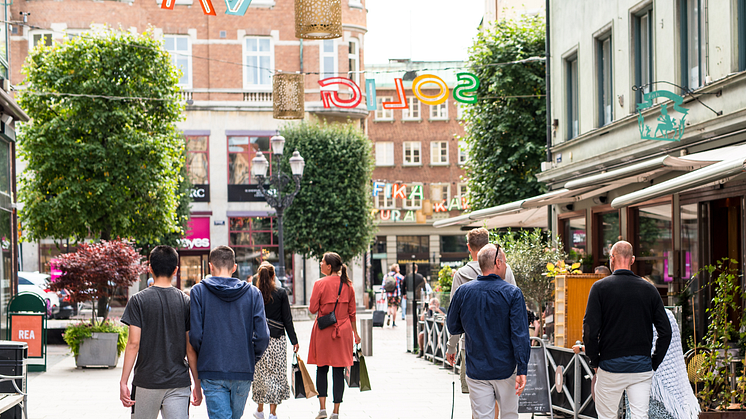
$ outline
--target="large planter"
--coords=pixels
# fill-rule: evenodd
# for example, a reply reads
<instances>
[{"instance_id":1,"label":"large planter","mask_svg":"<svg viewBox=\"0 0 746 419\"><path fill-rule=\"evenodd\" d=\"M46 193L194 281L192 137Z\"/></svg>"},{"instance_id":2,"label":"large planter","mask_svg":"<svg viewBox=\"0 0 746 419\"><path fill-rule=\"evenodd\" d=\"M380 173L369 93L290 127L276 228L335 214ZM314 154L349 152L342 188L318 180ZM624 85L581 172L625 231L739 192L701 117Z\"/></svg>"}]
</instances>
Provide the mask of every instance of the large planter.
<instances>
[{"instance_id":1,"label":"large planter","mask_svg":"<svg viewBox=\"0 0 746 419\"><path fill-rule=\"evenodd\" d=\"M701 412L699 415L699 419L746 419L746 411L740 410L735 410L731 411L715 411Z\"/></svg>"},{"instance_id":2,"label":"large planter","mask_svg":"<svg viewBox=\"0 0 746 419\"><path fill-rule=\"evenodd\" d=\"M118 360L117 341L118 343L119 333L92 333L92 337L84 339L81 343L78 356L76 358L76 365L78 368L87 367L103 367L112 368L116 367Z\"/></svg>"}]
</instances>

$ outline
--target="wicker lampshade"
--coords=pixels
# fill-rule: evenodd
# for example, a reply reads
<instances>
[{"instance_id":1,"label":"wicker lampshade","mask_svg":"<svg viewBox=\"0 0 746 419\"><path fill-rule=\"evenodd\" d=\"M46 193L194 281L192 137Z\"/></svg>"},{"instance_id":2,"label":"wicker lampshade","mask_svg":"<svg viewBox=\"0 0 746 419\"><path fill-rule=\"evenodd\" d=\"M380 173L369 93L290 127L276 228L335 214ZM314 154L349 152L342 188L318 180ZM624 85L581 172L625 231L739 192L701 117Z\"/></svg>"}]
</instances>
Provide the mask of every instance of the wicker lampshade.
<instances>
[{"instance_id":1,"label":"wicker lampshade","mask_svg":"<svg viewBox=\"0 0 746 419\"><path fill-rule=\"evenodd\" d=\"M304 78L303 74L287 73L278 73L273 76L273 117L276 119L304 119Z\"/></svg>"},{"instance_id":2,"label":"wicker lampshade","mask_svg":"<svg viewBox=\"0 0 746 419\"><path fill-rule=\"evenodd\" d=\"M295 29L297 38L306 39L332 39L342 37L341 0L295 0Z\"/></svg>"},{"instance_id":3,"label":"wicker lampshade","mask_svg":"<svg viewBox=\"0 0 746 419\"><path fill-rule=\"evenodd\" d=\"M416 219L416 223L419 224L425 224L427 223L427 219L425 214L424 214L422 210L417 210L415 213Z\"/></svg>"},{"instance_id":4,"label":"wicker lampshade","mask_svg":"<svg viewBox=\"0 0 746 419\"><path fill-rule=\"evenodd\" d=\"M424 199L422 203L422 207L421 211L423 215L428 216L432 216L433 212L433 208L430 199Z\"/></svg>"}]
</instances>

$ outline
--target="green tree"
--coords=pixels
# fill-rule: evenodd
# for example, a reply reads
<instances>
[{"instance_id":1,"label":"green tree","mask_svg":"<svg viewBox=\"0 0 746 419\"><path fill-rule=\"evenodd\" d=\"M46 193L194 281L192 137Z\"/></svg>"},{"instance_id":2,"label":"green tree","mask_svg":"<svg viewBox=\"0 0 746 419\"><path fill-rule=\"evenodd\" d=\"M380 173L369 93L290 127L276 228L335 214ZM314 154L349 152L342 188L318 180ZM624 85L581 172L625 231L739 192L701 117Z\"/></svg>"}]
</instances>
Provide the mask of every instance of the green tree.
<instances>
[{"instance_id":1,"label":"green tree","mask_svg":"<svg viewBox=\"0 0 746 419\"><path fill-rule=\"evenodd\" d=\"M19 102L31 118L31 122L23 127L19 142L20 155L28 163L20 181L19 198L25 205L20 214L26 239L33 240L49 237L57 239L96 237L106 240L117 237L132 238L141 241L157 241L170 234L180 233L185 220L179 219L176 210L184 191L179 189L182 176L184 140L174 125L182 116L183 107L178 94L178 71L171 63L170 56L150 33L139 35L109 31L103 34L77 37L64 43L36 49L30 52L23 68L25 89L19 94Z\"/></svg>"},{"instance_id":2,"label":"green tree","mask_svg":"<svg viewBox=\"0 0 746 419\"><path fill-rule=\"evenodd\" d=\"M512 64L502 64L545 55L545 24L543 18L519 21L502 21L489 30L479 34L470 51L469 66L472 72L479 77L478 102L465 108L466 140L469 156L466 166L469 185L469 203L473 210L479 210L543 193L544 187L535 177L545 156L546 144L545 64L541 60Z\"/></svg>"},{"instance_id":3,"label":"green tree","mask_svg":"<svg viewBox=\"0 0 746 419\"><path fill-rule=\"evenodd\" d=\"M286 249L306 257L320 258L325 252L333 251L339 254L345 262L367 250L375 230L371 213L370 182L373 163L369 141L361 131L351 124L304 123L285 126L280 132L286 139L286 155L297 149L306 161L301 190L287 211L284 225ZM289 163L286 158L283 164L283 172L290 173Z\"/></svg>"}]
</instances>

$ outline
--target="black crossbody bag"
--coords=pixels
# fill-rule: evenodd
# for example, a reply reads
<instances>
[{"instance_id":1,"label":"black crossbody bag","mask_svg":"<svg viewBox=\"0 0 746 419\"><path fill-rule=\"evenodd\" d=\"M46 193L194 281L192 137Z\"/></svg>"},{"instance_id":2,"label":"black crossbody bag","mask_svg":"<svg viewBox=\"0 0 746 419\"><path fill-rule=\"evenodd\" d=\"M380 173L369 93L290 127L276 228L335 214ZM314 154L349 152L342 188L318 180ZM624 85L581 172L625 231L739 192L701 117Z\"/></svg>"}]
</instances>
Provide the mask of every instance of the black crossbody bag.
<instances>
[{"instance_id":1,"label":"black crossbody bag","mask_svg":"<svg viewBox=\"0 0 746 419\"><path fill-rule=\"evenodd\" d=\"M317 318L317 322L319 329L323 330L328 327L337 323L337 321L335 313L338 302L340 296L343 283L341 276L340 279L340 283L337 298L335 302L334 308L331 313Z\"/></svg>"}]
</instances>

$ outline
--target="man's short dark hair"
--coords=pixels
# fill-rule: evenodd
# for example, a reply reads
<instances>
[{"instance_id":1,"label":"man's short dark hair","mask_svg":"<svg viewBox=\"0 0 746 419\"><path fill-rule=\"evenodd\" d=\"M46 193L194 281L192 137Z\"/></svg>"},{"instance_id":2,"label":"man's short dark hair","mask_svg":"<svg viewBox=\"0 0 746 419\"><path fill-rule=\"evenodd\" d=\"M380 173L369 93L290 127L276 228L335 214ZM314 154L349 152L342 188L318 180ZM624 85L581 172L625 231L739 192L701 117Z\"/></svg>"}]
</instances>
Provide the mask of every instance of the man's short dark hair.
<instances>
[{"instance_id":1,"label":"man's short dark hair","mask_svg":"<svg viewBox=\"0 0 746 419\"><path fill-rule=\"evenodd\" d=\"M611 275L611 272L609 268L603 265L601 265L594 268L594 273L599 274L603 274L607 276Z\"/></svg>"},{"instance_id":2,"label":"man's short dark hair","mask_svg":"<svg viewBox=\"0 0 746 419\"><path fill-rule=\"evenodd\" d=\"M179 256L176 250L170 246L162 245L158 245L150 252L149 259L149 263L155 277L170 277L178 265L179 260Z\"/></svg>"},{"instance_id":3,"label":"man's short dark hair","mask_svg":"<svg viewBox=\"0 0 746 419\"><path fill-rule=\"evenodd\" d=\"M489 243L489 231L484 228L479 228L471 230L467 233L467 241L470 248L472 252L477 252L482 249L485 245Z\"/></svg>"},{"instance_id":4,"label":"man's short dark hair","mask_svg":"<svg viewBox=\"0 0 746 419\"><path fill-rule=\"evenodd\" d=\"M211 251L209 257L209 262L217 269L232 269L235 264L235 252L230 247L222 245L216 248Z\"/></svg>"}]
</instances>

